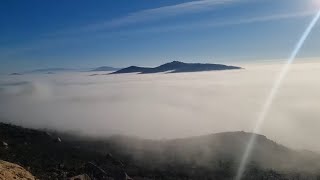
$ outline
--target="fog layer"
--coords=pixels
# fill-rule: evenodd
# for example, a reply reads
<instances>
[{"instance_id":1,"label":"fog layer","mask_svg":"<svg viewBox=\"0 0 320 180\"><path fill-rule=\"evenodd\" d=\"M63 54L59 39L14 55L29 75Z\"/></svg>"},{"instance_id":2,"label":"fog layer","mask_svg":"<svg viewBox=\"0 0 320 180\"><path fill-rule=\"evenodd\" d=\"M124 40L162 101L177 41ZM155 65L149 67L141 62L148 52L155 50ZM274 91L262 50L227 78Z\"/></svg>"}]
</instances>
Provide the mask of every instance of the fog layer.
<instances>
[{"instance_id":1,"label":"fog layer","mask_svg":"<svg viewBox=\"0 0 320 180\"><path fill-rule=\"evenodd\" d=\"M282 64L262 64L258 65L244 65L244 70L237 70L195 73L161 74L128 74L91 76L87 73L39 74L16 76L0 75L0 117L2 122L10 122L28 127L43 128L52 128L64 131L69 131L101 136L115 134L123 134L155 139L186 137L228 131L251 131L272 85L280 70ZM263 126L261 134L280 143L294 148L320 151L320 144L317 140L320 134L320 63L297 63L293 65L280 90Z\"/></svg>"}]
</instances>

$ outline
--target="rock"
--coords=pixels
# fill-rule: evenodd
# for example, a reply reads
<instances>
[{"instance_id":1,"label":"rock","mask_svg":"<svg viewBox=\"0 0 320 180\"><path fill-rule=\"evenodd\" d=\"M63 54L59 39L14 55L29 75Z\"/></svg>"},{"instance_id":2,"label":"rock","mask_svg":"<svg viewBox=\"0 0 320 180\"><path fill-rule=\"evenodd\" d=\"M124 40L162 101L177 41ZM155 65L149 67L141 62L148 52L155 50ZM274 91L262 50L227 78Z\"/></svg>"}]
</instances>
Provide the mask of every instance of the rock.
<instances>
[{"instance_id":1,"label":"rock","mask_svg":"<svg viewBox=\"0 0 320 180\"><path fill-rule=\"evenodd\" d=\"M113 165L121 167L121 168L125 166L124 165L121 161L114 158L111 153L109 153L105 156L105 160L110 161Z\"/></svg>"},{"instance_id":2,"label":"rock","mask_svg":"<svg viewBox=\"0 0 320 180\"><path fill-rule=\"evenodd\" d=\"M132 178L125 173L125 180L134 180Z\"/></svg>"},{"instance_id":3,"label":"rock","mask_svg":"<svg viewBox=\"0 0 320 180\"><path fill-rule=\"evenodd\" d=\"M62 169L66 166L63 164L59 164L59 168Z\"/></svg>"},{"instance_id":4,"label":"rock","mask_svg":"<svg viewBox=\"0 0 320 180\"><path fill-rule=\"evenodd\" d=\"M14 179L25 180L35 180L34 176L29 172L20 166L15 164L0 160L0 180L10 180Z\"/></svg>"},{"instance_id":5,"label":"rock","mask_svg":"<svg viewBox=\"0 0 320 180\"><path fill-rule=\"evenodd\" d=\"M70 178L70 180L91 180L91 179L87 174L83 174L81 175L75 176Z\"/></svg>"},{"instance_id":6,"label":"rock","mask_svg":"<svg viewBox=\"0 0 320 180\"><path fill-rule=\"evenodd\" d=\"M55 139L55 142L60 143L63 141L58 137Z\"/></svg>"},{"instance_id":7,"label":"rock","mask_svg":"<svg viewBox=\"0 0 320 180\"><path fill-rule=\"evenodd\" d=\"M105 172L102 168L91 162L87 162L89 163L85 164L85 170L87 174L91 177L95 179L107 179L109 177L108 173Z\"/></svg>"},{"instance_id":8,"label":"rock","mask_svg":"<svg viewBox=\"0 0 320 180\"><path fill-rule=\"evenodd\" d=\"M3 141L2 143L5 149L8 149L8 143L7 143Z\"/></svg>"}]
</instances>

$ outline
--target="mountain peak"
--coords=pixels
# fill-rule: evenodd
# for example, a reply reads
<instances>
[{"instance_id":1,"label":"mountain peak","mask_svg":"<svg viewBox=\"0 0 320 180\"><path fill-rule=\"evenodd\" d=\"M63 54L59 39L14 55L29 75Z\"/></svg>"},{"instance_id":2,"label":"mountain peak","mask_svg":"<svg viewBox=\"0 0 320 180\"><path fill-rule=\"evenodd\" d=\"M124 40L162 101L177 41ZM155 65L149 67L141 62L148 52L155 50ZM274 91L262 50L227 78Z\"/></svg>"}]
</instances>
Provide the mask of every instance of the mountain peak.
<instances>
[{"instance_id":1,"label":"mountain peak","mask_svg":"<svg viewBox=\"0 0 320 180\"><path fill-rule=\"evenodd\" d=\"M186 63L179 61L173 61L166 63L167 64L186 64Z\"/></svg>"},{"instance_id":2,"label":"mountain peak","mask_svg":"<svg viewBox=\"0 0 320 180\"><path fill-rule=\"evenodd\" d=\"M111 74L131 73L134 72L142 74L158 73L165 72L175 73L188 72L196 72L209 71L228 70L241 69L240 67L223 65L221 64L211 64L191 63L186 63L179 61L172 61L153 68L140 67L132 66L122 69Z\"/></svg>"}]
</instances>

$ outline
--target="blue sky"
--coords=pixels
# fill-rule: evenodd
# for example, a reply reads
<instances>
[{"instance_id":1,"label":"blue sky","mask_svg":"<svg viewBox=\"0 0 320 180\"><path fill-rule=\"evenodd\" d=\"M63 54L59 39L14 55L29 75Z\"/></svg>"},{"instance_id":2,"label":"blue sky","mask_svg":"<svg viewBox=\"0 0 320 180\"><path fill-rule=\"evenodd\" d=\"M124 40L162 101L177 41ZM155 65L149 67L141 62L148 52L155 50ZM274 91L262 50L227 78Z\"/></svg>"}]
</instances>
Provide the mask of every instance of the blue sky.
<instances>
[{"instance_id":1,"label":"blue sky","mask_svg":"<svg viewBox=\"0 0 320 180\"><path fill-rule=\"evenodd\" d=\"M77 68L95 67L105 65L120 67L131 65L139 65L152 66L173 60L231 64L241 61L253 62L265 59L277 59L287 57L317 10L320 8L320 3L316 0L219 0L163 0L159 1L143 0L105 0L89 1L85 0L69 1L55 1L31 0L25 1L11 0L0 2L0 64L0 72L22 71L40 68L60 67ZM319 22L301 50L300 57L318 57L320 53L318 49L320 42L320 27Z\"/></svg>"}]
</instances>

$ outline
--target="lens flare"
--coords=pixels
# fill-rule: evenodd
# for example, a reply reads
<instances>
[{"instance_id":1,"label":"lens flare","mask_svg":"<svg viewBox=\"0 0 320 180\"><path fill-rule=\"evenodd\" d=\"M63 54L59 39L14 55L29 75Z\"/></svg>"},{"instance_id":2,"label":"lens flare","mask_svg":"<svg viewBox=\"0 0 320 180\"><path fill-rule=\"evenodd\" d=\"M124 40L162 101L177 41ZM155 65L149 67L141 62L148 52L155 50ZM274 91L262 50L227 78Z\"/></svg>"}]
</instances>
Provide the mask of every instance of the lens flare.
<instances>
[{"instance_id":1,"label":"lens flare","mask_svg":"<svg viewBox=\"0 0 320 180\"><path fill-rule=\"evenodd\" d=\"M313 5L317 7L320 7L320 0L313 0L312 2L312 6Z\"/></svg>"},{"instance_id":2,"label":"lens flare","mask_svg":"<svg viewBox=\"0 0 320 180\"><path fill-rule=\"evenodd\" d=\"M256 141L257 135L259 132L263 124L271 106L276 95L280 87L282 82L289 70L290 66L296 57L304 43L307 38L316 24L320 17L320 9L318 12L312 20L296 45L287 62L283 67L270 92L262 108L256 123L254 129L252 136L250 138L244 153L241 160L240 165L237 172L235 180L241 180L242 177L246 167L247 163Z\"/></svg>"}]
</instances>

